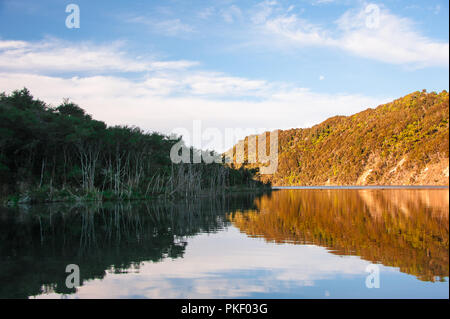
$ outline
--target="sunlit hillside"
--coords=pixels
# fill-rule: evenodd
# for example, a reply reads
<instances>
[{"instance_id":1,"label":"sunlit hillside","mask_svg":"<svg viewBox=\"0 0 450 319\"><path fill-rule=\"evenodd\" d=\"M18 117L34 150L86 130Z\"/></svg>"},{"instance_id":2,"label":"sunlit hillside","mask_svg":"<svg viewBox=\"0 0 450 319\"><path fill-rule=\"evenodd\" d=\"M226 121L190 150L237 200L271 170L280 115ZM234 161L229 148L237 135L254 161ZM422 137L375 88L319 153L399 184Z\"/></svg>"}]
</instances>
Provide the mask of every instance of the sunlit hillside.
<instances>
[{"instance_id":1,"label":"sunlit hillside","mask_svg":"<svg viewBox=\"0 0 450 319\"><path fill-rule=\"evenodd\" d=\"M279 130L278 153L278 169L274 175L260 175L261 179L271 181L273 185L439 185L449 185L449 95L447 91L429 93L425 91L415 92L386 104L349 116L336 116L310 128L283 130ZM246 160L248 159L247 148L248 137L239 143L245 143ZM262 164L246 164L247 167L254 167Z\"/></svg>"}]
</instances>

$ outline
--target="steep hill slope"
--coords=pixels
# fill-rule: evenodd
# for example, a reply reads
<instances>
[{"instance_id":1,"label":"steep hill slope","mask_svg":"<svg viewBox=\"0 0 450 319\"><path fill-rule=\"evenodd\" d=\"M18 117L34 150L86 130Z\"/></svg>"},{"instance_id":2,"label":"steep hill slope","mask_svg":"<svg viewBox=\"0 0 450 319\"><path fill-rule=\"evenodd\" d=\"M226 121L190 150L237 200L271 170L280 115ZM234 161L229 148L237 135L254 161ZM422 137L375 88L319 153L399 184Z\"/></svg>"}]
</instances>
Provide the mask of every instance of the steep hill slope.
<instances>
[{"instance_id":1,"label":"steep hill slope","mask_svg":"<svg viewBox=\"0 0 450 319\"><path fill-rule=\"evenodd\" d=\"M283 130L278 130L278 169L273 175L259 175L260 180L271 181L273 185L449 185L449 95L447 91L428 93L424 90L415 92L386 104L349 116L336 116L310 128ZM240 144L245 143L245 159L248 159L248 136ZM236 159L236 146L226 153L230 158L233 151ZM250 168L261 167L260 163L243 165Z\"/></svg>"}]
</instances>

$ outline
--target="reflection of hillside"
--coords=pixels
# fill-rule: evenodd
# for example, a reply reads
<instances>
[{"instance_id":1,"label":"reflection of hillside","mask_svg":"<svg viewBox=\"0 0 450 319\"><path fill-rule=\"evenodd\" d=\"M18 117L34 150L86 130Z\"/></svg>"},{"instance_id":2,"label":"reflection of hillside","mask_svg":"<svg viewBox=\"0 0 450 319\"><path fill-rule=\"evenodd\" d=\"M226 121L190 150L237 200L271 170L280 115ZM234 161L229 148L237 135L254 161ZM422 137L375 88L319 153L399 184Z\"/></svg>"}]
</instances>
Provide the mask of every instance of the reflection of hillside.
<instances>
[{"instance_id":1,"label":"reflection of hillside","mask_svg":"<svg viewBox=\"0 0 450 319\"><path fill-rule=\"evenodd\" d=\"M146 261L158 262L166 258L178 258L183 256L186 245L186 237L200 233L217 231L227 225L225 213L237 207L251 207L254 197L249 195L245 197L208 200L199 200L195 202L183 202L179 204L131 203L80 206L54 205L17 210L0 210L0 287L0 298L24 298L48 291L67 294L75 291L65 287L66 276L65 269L67 264L76 264L80 266L81 284L87 280L104 277L107 271L120 272L137 271L141 262Z\"/></svg>"},{"instance_id":2,"label":"reflection of hillside","mask_svg":"<svg viewBox=\"0 0 450 319\"><path fill-rule=\"evenodd\" d=\"M269 241L281 242L310 243L327 247L334 253L345 255L357 255L372 262L380 262L385 265L399 267L402 272L415 275L421 280L435 281L437 277L447 277L449 273L449 199L448 190L282 190L256 200L257 211L230 213L229 220L242 231L251 236L262 237Z\"/></svg>"}]
</instances>

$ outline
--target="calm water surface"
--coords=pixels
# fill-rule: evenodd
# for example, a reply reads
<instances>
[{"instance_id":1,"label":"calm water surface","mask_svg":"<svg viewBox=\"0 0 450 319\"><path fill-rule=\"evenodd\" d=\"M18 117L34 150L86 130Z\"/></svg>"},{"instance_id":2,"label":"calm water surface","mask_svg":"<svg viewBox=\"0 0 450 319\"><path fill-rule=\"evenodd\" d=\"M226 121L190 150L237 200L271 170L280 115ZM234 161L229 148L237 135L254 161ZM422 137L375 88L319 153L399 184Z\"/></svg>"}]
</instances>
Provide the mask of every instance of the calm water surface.
<instances>
[{"instance_id":1,"label":"calm water surface","mask_svg":"<svg viewBox=\"0 0 450 319\"><path fill-rule=\"evenodd\" d=\"M263 195L247 195L167 203L162 202L76 205L49 205L0 210L0 298L449 298L449 189L282 189ZM76 289L66 288L67 264L76 264L80 266L81 286ZM366 288L367 265L378 265L380 288Z\"/></svg>"}]
</instances>

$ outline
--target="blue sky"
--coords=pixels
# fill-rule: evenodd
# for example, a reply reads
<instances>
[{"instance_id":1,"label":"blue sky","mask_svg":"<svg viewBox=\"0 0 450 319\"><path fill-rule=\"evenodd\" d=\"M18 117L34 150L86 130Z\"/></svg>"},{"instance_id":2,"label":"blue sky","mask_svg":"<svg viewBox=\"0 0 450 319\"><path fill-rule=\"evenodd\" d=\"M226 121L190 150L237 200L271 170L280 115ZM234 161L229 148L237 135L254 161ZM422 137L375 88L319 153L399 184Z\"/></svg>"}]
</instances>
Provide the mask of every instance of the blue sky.
<instances>
[{"instance_id":1,"label":"blue sky","mask_svg":"<svg viewBox=\"0 0 450 319\"><path fill-rule=\"evenodd\" d=\"M127 124L168 133L175 128L191 128L193 120L200 119L205 127L229 128L236 127L256 130L310 126L336 114L348 115L418 90L440 91L449 87L449 53L448 38L449 14L448 1L400 1L370 2L346 0L186 1L176 0L154 1L75 1L44 0L38 1L0 0L0 91L9 91L26 86L37 97L56 105L65 97L69 97L96 117L110 124ZM76 3L80 9L80 28L66 28L66 5ZM220 150L230 145L216 145Z\"/></svg>"}]
</instances>

